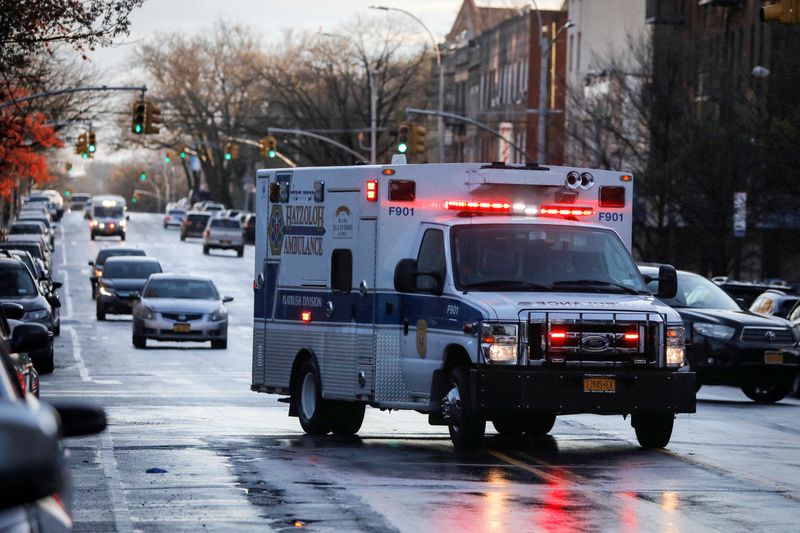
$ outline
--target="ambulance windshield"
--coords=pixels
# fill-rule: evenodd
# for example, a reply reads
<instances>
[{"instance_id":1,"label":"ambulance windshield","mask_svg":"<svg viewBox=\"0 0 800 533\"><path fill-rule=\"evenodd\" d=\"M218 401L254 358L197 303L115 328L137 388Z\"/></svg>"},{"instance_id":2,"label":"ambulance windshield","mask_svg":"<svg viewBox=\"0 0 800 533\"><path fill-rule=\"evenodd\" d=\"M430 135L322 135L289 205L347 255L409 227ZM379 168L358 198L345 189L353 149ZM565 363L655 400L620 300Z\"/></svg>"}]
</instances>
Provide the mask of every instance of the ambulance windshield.
<instances>
[{"instance_id":1,"label":"ambulance windshield","mask_svg":"<svg viewBox=\"0 0 800 533\"><path fill-rule=\"evenodd\" d=\"M475 291L547 291L649 294L632 258L620 239L610 230L552 225L478 224L452 227L451 233L451 249L456 287L460 290Z\"/></svg>"}]
</instances>

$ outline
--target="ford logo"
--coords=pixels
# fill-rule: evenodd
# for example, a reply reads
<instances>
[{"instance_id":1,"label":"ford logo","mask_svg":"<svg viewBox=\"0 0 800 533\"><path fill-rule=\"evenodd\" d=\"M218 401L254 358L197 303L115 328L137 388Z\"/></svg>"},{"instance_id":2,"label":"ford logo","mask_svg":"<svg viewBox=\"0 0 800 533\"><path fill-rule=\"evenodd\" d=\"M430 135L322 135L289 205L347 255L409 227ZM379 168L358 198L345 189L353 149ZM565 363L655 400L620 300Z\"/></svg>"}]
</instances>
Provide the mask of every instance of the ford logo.
<instances>
[{"instance_id":1,"label":"ford logo","mask_svg":"<svg viewBox=\"0 0 800 533\"><path fill-rule=\"evenodd\" d=\"M593 352L599 352L606 351L609 347L610 344L608 339L606 337L597 335L589 335L591 336L586 336L581 339L581 348L586 351Z\"/></svg>"},{"instance_id":2,"label":"ford logo","mask_svg":"<svg viewBox=\"0 0 800 533\"><path fill-rule=\"evenodd\" d=\"M774 331L769 330L764 333L764 339L767 341L773 341L776 339L776 335Z\"/></svg>"}]
</instances>

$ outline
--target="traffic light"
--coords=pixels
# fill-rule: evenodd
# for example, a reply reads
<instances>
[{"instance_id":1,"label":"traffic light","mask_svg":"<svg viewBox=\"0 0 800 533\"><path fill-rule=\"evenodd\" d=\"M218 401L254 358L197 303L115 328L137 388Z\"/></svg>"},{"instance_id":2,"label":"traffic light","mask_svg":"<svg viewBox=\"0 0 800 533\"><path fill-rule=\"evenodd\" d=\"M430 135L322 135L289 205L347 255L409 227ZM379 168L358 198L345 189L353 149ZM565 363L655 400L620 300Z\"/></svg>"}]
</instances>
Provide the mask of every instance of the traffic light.
<instances>
[{"instance_id":1,"label":"traffic light","mask_svg":"<svg viewBox=\"0 0 800 533\"><path fill-rule=\"evenodd\" d=\"M188 147L182 147L179 155L181 159L186 159L188 150L189 150Z\"/></svg>"},{"instance_id":2,"label":"traffic light","mask_svg":"<svg viewBox=\"0 0 800 533\"><path fill-rule=\"evenodd\" d=\"M146 172L142 171L140 175L140 181L145 181L147 180L147 176Z\"/></svg>"},{"instance_id":3,"label":"traffic light","mask_svg":"<svg viewBox=\"0 0 800 533\"><path fill-rule=\"evenodd\" d=\"M172 153L168 151L165 155L165 163L167 164L171 163L172 157L173 157Z\"/></svg>"},{"instance_id":4,"label":"traffic light","mask_svg":"<svg viewBox=\"0 0 800 533\"><path fill-rule=\"evenodd\" d=\"M82 156L86 153L87 138L85 133L81 133L78 137L75 147L75 153Z\"/></svg>"},{"instance_id":5,"label":"traffic light","mask_svg":"<svg viewBox=\"0 0 800 533\"><path fill-rule=\"evenodd\" d=\"M224 146L224 160L229 161L238 158L239 153L239 149L238 145L234 142L227 142Z\"/></svg>"},{"instance_id":6,"label":"traffic light","mask_svg":"<svg viewBox=\"0 0 800 533\"><path fill-rule=\"evenodd\" d=\"M777 0L762 6L760 10L760 18L762 22L776 22L790 24L795 24L800 23L800 0Z\"/></svg>"},{"instance_id":7,"label":"traffic light","mask_svg":"<svg viewBox=\"0 0 800 533\"><path fill-rule=\"evenodd\" d=\"M148 102L141 100L133 103L132 110L132 124L131 129L132 133L139 135L145 133L145 124L148 107Z\"/></svg>"},{"instance_id":8,"label":"traffic light","mask_svg":"<svg viewBox=\"0 0 800 533\"><path fill-rule=\"evenodd\" d=\"M401 154L404 154L408 151L409 147L410 123L401 123L398 129L398 133L396 147L396 151Z\"/></svg>"},{"instance_id":9,"label":"traffic light","mask_svg":"<svg viewBox=\"0 0 800 533\"><path fill-rule=\"evenodd\" d=\"M65 189L65 194L64 192L65 197L70 197L71 195L71 191L67 189L66 191Z\"/></svg>"},{"instance_id":10,"label":"traffic light","mask_svg":"<svg viewBox=\"0 0 800 533\"><path fill-rule=\"evenodd\" d=\"M413 123L409 123L410 130L409 141L409 151L411 154L426 155L426 127L421 125L411 122Z\"/></svg>"},{"instance_id":11,"label":"traffic light","mask_svg":"<svg viewBox=\"0 0 800 533\"><path fill-rule=\"evenodd\" d=\"M136 203L138 200L137 194L136 196L135 193L132 197L132 203Z\"/></svg>"},{"instance_id":12,"label":"traffic light","mask_svg":"<svg viewBox=\"0 0 800 533\"><path fill-rule=\"evenodd\" d=\"M270 135L261 139L259 142L259 150L262 156L266 158L274 158L277 154L277 140L274 136Z\"/></svg>"},{"instance_id":13,"label":"traffic light","mask_svg":"<svg viewBox=\"0 0 800 533\"><path fill-rule=\"evenodd\" d=\"M161 123L161 109L151 102L148 102L146 108L144 132L146 134L158 134L160 130L159 126Z\"/></svg>"},{"instance_id":14,"label":"traffic light","mask_svg":"<svg viewBox=\"0 0 800 533\"><path fill-rule=\"evenodd\" d=\"M96 152L96 135L93 130L89 130L88 134L88 143L86 148L88 153L92 154Z\"/></svg>"}]
</instances>

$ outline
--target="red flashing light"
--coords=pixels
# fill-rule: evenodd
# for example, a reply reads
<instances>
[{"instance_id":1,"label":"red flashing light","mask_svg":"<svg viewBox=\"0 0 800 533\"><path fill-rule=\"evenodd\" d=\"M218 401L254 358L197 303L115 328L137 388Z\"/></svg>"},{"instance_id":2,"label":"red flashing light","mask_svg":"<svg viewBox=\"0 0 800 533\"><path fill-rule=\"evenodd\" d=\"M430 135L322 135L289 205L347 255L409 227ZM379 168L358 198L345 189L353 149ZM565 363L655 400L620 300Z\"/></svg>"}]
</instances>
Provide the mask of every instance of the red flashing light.
<instances>
[{"instance_id":1,"label":"red flashing light","mask_svg":"<svg viewBox=\"0 0 800 533\"><path fill-rule=\"evenodd\" d=\"M551 346L562 346L566 341L567 336L565 331L556 330L558 331L550 331L549 336Z\"/></svg>"},{"instance_id":2,"label":"red flashing light","mask_svg":"<svg viewBox=\"0 0 800 533\"><path fill-rule=\"evenodd\" d=\"M307 323L311 322L311 312L309 311L302 311L301 314L301 318L302 322Z\"/></svg>"},{"instance_id":3,"label":"red flashing light","mask_svg":"<svg viewBox=\"0 0 800 533\"><path fill-rule=\"evenodd\" d=\"M449 200L444 202L445 209L450 210L481 212L509 212L512 207L510 203L506 202L487 202L469 201Z\"/></svg>"},{"instance_id":4,"label":"red flashing light","mask_svg":"<svg viewBox=\"0 0 800 533\"><path fill-rule=\"evenodd\" d=\"M368 180L367 183L366 197L367 201L372 202L377 201L378 197L378 180Z\"/></svg>"},{"instance_id":5,"label":"red flashing light","mask_svg":"<svg viewBox=\"0 0 800 533\"><path fill-rule=\"evenodd\" d=\"M637 333L625 333L623 338L627 341L638 341L639 339L639 334Z\"/></svg>"},{"instance_id":6,"label":"red flashing light","mask_svg":"<svg viewBox=\"0 0 800 533\"><path fill-rule=\"evenodd\" d=\"M539 214L544 215L575 216L592 216L594 213L594 209L590 207L562 206L553 205L548 206L542 206L539 211Z\"/></svg>"}]
</instances>

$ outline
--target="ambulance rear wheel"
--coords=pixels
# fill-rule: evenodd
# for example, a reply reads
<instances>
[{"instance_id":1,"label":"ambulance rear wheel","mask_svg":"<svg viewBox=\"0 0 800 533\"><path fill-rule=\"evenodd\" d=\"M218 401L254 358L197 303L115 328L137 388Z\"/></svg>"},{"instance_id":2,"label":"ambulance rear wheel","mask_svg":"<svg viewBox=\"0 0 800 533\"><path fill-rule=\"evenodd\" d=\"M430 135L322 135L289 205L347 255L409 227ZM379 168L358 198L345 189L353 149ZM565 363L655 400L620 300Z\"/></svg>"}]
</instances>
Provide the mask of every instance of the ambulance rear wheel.
<instances>
[{"instance_id":1,"label":"ambulance rear wheel","mask_svg":"<svg viewBox=\"0 0 800 533\"><path fill-rule=\"evenodd\" d=\"M449 431L452 443L457 450L473 449L479 447L482 443L485 432L486 420L474 411L468 401L470 397L468 375L465 367L455 367L450 374L450 384L451 388L443 400L443 410L449 423Z\"/></svg>"},{"instance_id":2,"label":"ambulance rear wheel","mask_svg":"<svg viewBox=\"0 0 800 533\"><path fill-rule=\"evenodd\" d=\"M668 444L670 440L674 422L674 415L671 413L634 413L631 418L631 423L634 427L636 436L639 443L643 448L665 448Z\"/></svg>"},{"instance_id":3,"label":"ambulance rear wheel","mask_svg":"<svg viewBox=\"0 0 800 533\"><path fill-rule=\"evenodd\" d=\"M332 407L332 432L338 436L351 436L357 434L361 427L363 422L365 411L365 404L352 402L337 402Z\"/></svg>"},{"instance_id":4,"label":"ambulance rear wheel","mask_svg":"<svg viewBox=\"0 0 800 533\"><path fill-rule=\"evenodd\" d=\"M524 429L519 421L511 417L505 417L501 418L492 419L492 423L498 433L504 437L513 438L519 437L523 433Z\"/></svg>"},{"instance_id":5,"label":"ambulance rear wheel","mask_svg":"<svg viewBox=\"0 0 800 533\"><path fill-rule=\"evenodd\" d=\"M314 359L309 359L301 366L294 389L296 404L301 426L306 433L312 435L324 435L330 432L332 428L331 407L330 402L322 399L321 387L318 368Z\"/></svg>"}]
</instances>

